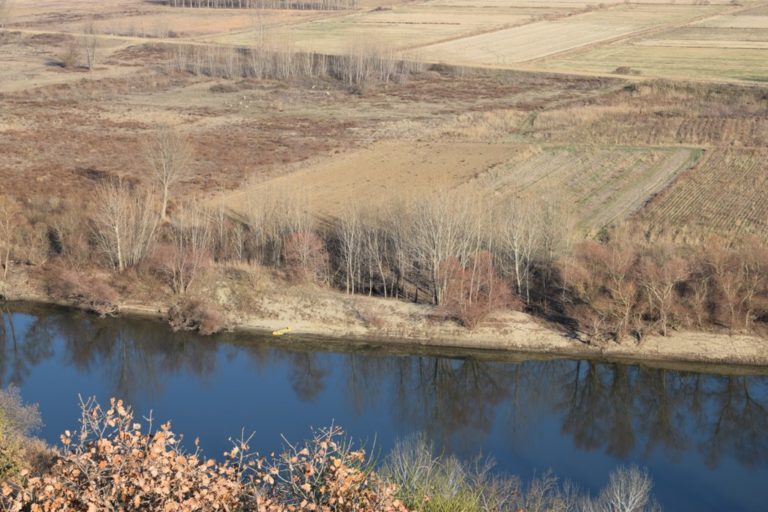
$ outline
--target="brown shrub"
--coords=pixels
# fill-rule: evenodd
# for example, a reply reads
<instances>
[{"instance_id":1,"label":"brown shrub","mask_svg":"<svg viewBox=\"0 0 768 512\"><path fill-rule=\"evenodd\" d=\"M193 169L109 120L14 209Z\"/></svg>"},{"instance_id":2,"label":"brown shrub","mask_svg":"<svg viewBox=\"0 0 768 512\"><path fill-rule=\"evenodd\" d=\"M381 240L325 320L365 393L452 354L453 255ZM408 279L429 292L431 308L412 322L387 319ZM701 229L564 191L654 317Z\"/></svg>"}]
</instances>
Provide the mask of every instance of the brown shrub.
<instances>
[{"instance_id":1,"label":"brown shrub","mask_svg":"<svg viewBox=\"0 0 768 512\"><path fill-rule=\"evenodd\" d=\"M336 427L320 430L304 446L288 444L283 453L266 460L249 451L250 437L235 440L223 463L203 459L198 443L193 453L185 452L168 422L155 431L150 417L146 426L135 421L133 411L121 401L112 399L108 409L104 409L93 399L81 403L80 432L67 431L60 437L63 446L51 467L38 474L25 472L22 482L0 482L0 510L96 511L100 510L145 511L149 510L184 511L238 510L262 512L306 512L323 510L342 512L408 512L395 497L396 487L383 482L366 462L364 450L353 450L351 443L342 441L342 430Z\"/></svg>"},{"instance_id":2,"label":"brown shrub","mask_svg":"<svg viewBox=\"0 0 768 512\"><path fill-rule=\"evenodd\" d=\"M403 504L395 498L396 486L386 483L373 472L371 466L366 462L365 451L361 449L353 449L351 443L343 440L343 431L336 426L316 431L314 437L302 446L288 444L284 452L266 463L261 471L257 473L254 483L258 486L265 509L309 511L324 510L342 512L375 511L408 512Z\"/></svg>"},{"instance_id":3,"label":"brown shrub","mask_svg":"<svg viewBox=\"0 0 768 512\"><path fill-rule=\"evenodd\" d=\"M329 256L323 239L313 232L307 231L299 231L285 236L283 240L283 257L287 270L289 279L294 282L327 282L329 263Z\"/></svg>"},{"instance_id":4,"label":"brown shrub","mask_svg":"<svg viewBox=\"0 0 768 512\"><path fill-rule=\"evenodd\" d=\"M0 480L16 480L22 472L44 467L48 451L44 442L29 436L38 430L42 424L37 405L23 405L17 388L11 387L6 390L0 390Z\"/></svg>"},{"instance_id":5,"label":"brown shrub","mask_svg":"<svg viewBox=\"0 0 768 512\"><path fill-rule=\"evenodd\" d=\"M106 411L93 400L82 403L81 430L75 434L67 430L60 438L64 447L50 470L40 475L32 476L18 485L4 484L0 493L0 508L11 510L25 509L58 511L71 510L91 511L100 510L172 510L179 511L233 509L238 501L240 488L237 477L237 471L228 461L223 464L201 458L199 450L191 454L183 452L168 422L153 433L151 422L145 435L143 425L135 422L132 411L114 398Z\"/></svg>"},{"instance_id":6,"label":"brown shrub","mask_svg":"<svg viewBox=\"0 0 768 512\"><path fill-rule=\"evenodd\" d=\"M47 273L46 280L47 293L52 299L65 301L88 311L94 312L103 316L114 314L118 311L119 294L112 286L97 275L87 275L76 270L55 267Z\"/></svg>"},{"instance_id":7,"label":"brown shrub","mask_svg":"<svg viewBox=\"0 0 768 512\"><path fill-rule=\"evenodd\" d=\"M207 335L213 334L221 331L226 326L226 318L224 314L217 305L209 303L196 299L189 299L181 303L173 306L168 310L168 320L170 325L174 331L184 330L191 331L198 331L202 334Z\"/></svg>"},{"instance_id":8,"label":"brown shrub","mask_svg":"<svg viewBox=\"0 0 768 512\"><path fill-rule=\"evenodd\" d=\"M455 258L450 258L440 263L438 271L439 279L446 284L443 294L443 301L441 308L449 315L458 320L466 327L471 329L475 327L492 312L514 305L514 298L508 283L500 277L494 267L492 255L486 251L477 252L470 260L466 266L462 266Z\"/></svg>"}]
</instances>

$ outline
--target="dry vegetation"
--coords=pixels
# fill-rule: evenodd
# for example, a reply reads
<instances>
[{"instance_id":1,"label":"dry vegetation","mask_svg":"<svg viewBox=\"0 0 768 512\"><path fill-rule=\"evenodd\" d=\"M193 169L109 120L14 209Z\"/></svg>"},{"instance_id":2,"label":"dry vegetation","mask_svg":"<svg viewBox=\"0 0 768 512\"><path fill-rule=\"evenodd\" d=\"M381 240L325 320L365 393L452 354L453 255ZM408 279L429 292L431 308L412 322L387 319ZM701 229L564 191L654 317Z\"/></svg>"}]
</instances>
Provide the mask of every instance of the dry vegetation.
<instances>
[{"instance_id":1,"label":"dry vegetation","mask_svg":"<svg viewBox=\"0 0 768 512\"><path fill-rule=\"evenodd\" d=\"M39 447L40 456L24 451L9 451L6 443L0 445L0 464L7 462L22 469L10 471L0 465L0 511L37 510L64 511L111 510L138 511L151 510L186 511L231 510L261 512L299 511L390 512L460 510L466 512L502 512L524 510L555 510L631 512L650 512L660 510L652 494L652 482L647 472L634 467L615 469L603 491L593 497L549 473L524 484L518 477L494 474L492 461L463 462L454 456L436 455L433 447L420 434L398 443L377 467L369 460L365 448L357 446L336 425L314 431L311 439L299 444L284 439L281 452L262 457L249 448L254 435L236 438L222 460L206 458L198 441L190 452L183 439L172 431L170 422L156 425L151 414L140 420L124 401L112 399L106 408L93 399L81 400L80 428L61 434L61 447L49 448L29 436L28 427L40 419L35 408L23 405L15 391L0 390L0 436L12 433L21 445Z\"/></svg>"},{"instance_id":2,"label":"dry vegetation","mask_svg":"<svg viewBox=\"0 0 768 512\"><path fill-rule=\"evenodd\" d=\"M717 232L736 238L751 235L768 236L768 206L765 201L768 188L768 174L765 167L768 160L768 154L763 150L747 150L717 149L707 154L694 171L687 174L669 191L651 204L646 214L651 229L672 231L676 235L697 238L708 232Z\"/></svg>"},{"instance_id":3,"label":"dry vegetation","mask_svg":"<svg viewBox=\"0 0 768 512\"><path fill-rule=\"evenodd\" d=\"M202 9L152 4L132 6L117 1L102 13L76 2L69 13L58 6L21 2L0 41L9 72L0 79L3 113L0 142L0 246L3 286L22 275L43 281L47 295L106 315L118 311L122 300L170 305L173 326L213 332L257 306L248 294L255 275L321 294L327 288L432 304L434 315L474 329L496 310L523 309L601 339L684 328L761 331L764 320L764 285L752 283L750 305L735 305L699 246L713 233L734 244L721 247L732 270L763 253L743 254L741 243L766 234L764 152L767 111L762 87L648 80L622 61L603 78L468 68L424 63L427 52L443 46L495 52L502 47L528 61L551 51L570 52L532 65L548 65L585 54L569 50L586 43L590 52L608 51L682 31L760 29L759 14L742 14L739 6L679 4L659 6L562 4L542 6L430 3L347 13L263 9L246 24L241 10L211 9L212 28L195 38L182 33L198 31ZM634 240L623 275L633 289L610 292L612 241L628 221L646 238ZM161 12L178 25L155 36L103 34L104 24ZM657 269L647 262L660 259L652 244L661 239L679 244L669 251L684 269ZM648 274L675 274L672 289L651 289ZM539 32L559 36L525 40L535 47L497 42ZM403 26L416 35L386 43ZM348 33L376 29L376 37L353 39ZM579 245L584 236L602 241L600 248ZM297 37L302 33L327 33L328 40ZM356 312L372 325L383 323L373 314ZM587 295L585 279L604 283ZM702 274L711 287L695 292ZM602 37L618 38L615 43L592 45ZM241 40L237 46L205 42Z\"/></svg>"}]
</instances>

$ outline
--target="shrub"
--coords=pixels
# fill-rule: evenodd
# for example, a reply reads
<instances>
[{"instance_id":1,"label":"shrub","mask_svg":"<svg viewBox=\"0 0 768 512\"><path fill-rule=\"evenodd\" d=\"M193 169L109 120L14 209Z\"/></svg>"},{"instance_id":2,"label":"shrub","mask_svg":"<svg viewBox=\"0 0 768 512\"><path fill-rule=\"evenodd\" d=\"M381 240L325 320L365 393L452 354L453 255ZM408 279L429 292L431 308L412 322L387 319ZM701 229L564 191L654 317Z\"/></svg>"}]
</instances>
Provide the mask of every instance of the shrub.
<instances>
[{"instance_id":1,"label":"shrub","mask_svg":"<svg viewBox=\"0 0 768 512\"><path fill-rule=\"evenodd\" d=\"M80 430L75 433L67 431L60 437L63 445L51 467L40 474L26 473L24 481L0 483L0 510L96 511L101 510L144 511L148 510L183 511L237 510L261 512L306 512L322 510L340 512L408 512L395 497L395 488L373 473L363 451L342 440L342 430L334 427L317 431L313 439L301 446L287 444L285 452L266 461L249 452L248 439L241 437L225 455L224 463L204 459L197 443L194 452L185 452L168 422L155 431L150 417L146 426L136 421L132 410L121 401L112 399L107 410L92 399L81 402Z\"/></svg>"},{"instance_id":2,"label":"shrub","mask_svg":"<svg viewBox=\"0 0 768 512\"><path fill-rule=\"evenodd\" d=\"M452 456L436 455L432 446L422 434L399 441L384 462L381 472L382 476L397 486L399 496L407 506L425 512L520 512L570 511L577 512L655 512L660 509L651 495L652 485L648 473L637 468L619 468L610 475L608 485L595 497L580 493L571 482L562 482L549 472L533 479L526 485L522 485L519 478L492 474L493 461L478 459L471 462L463 462Z\"/></svg>"},{"instance_id":3,"label":"shrub","mask_svg":"<svg viewBox=\"0 0 768 512\"><path fill-rule=\"evenodd\" d=\"M323 239L311 231L299 231L285 236L283 242L283 256L289 278L295 282L327 282L329 256Z\"/></svg>"},{"instance_id":4,"label":"shrub","mask_svg":"<svg viewBox=\"0 0 768 512\"><path fill-rule=\"evenodd\" d=\"M5 390L0 390L0 481L18 477L22 472L27 471L39 465L45 454L45 444L29 436L39 429L42 424L37 406L23 404L17 388L11 387Z\"/></svg>"},{"instance_id":5,"label":"shrub","mask_svg":"<svg viewBox=\"0 0 768 512\"><path fill-rule=\"evenodd\" d=\"M196 299L188 299L183 302L175 305L168 309L168 320L170 325L174 331L184 330L191 331L198 331L202 334L207 335L213 334L221 331L226 326L226 318L224 314L217 305L206 302Z\"/></svg>"},{"instance_id":6,"label":"shrub","mask_svg":"<svg viewBox=\"0 0 768 512\"><path fill-rule=\"evenodd\" d=\"M475 327L492 312L510 306L513 301L513 296L509 285L499 276L494 267L491 254L485 250L475 254L464 267L455 258L449 258L441 263L438 270L439 279L445 283L442 308L451 316L457 319L466 327L471 329Z\"/></svg>"},{"instance_id":7,"label":"shrub","mask_svg":"<svg viewBox=\"0 0 768 512\"><path fill-rule=\"evenodd\" d=\"M179 447L179 440L166 423L153 433L150 421L145 434L143 425L134 421L133 412L120 401L112 400L108 409L103 409L92 399L82 403L81 430L75 434L68 431L60 437L64 446L50 470L39 476L32 476L19 485L5 484L0 494L5 497L0 509L21 510L121 510L125 511L154 510L177 511L234 509L240 497L237 470L227 461L222 464L202 459L199 451L187 454Z\"/></svg>"},{"instance_id":8,"label":"shrub","mask_svg":"<svg viewBox=\"0 0 768 512\"><path fill-rule=\"evenodd\" d=\"M265 464L254 480L255 484L260 487L261 498L268 504L276 505L282 509L307 511L324 510L343 512L364 511L407 511L405 507L395 496L395 486L384 482L372 469L371 465L367 463L364 450L353 448L350 442L342 440L343 432L338 426L316 431L312 439L301 446L287 445L283 453Z\"/></svg>"},{"instance_id":9,"label":"shrub","mask_svg":"<svg viewBox=\"0 0 768 512\"><path fill-rule=\"evenodd\" d=\"M103 316L114 314L118 311L119 294L114 288L97 276L83 274L75 270L55 268L47 276L46 285L49 296L54 299L66 301L72 303L76 306Z\"/></svg>"}]
</instances>

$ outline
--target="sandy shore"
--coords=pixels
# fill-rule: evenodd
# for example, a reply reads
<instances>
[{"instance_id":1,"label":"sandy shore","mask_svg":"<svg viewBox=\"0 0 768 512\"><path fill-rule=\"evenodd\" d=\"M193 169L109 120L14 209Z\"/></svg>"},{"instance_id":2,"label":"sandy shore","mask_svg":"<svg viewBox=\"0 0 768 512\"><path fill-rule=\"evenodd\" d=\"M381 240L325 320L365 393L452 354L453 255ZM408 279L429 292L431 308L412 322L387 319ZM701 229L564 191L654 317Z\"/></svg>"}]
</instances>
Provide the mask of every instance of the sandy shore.
<instances>
[{"instance_id":1,"label":"sandy shore","mask_svg":"<svg viewBox=\"0 0 768 512\"><path fill-rule=\"evenodd\" d=\"M261 294L256 315L241 309L227 311L229 331L263 335L284 327L291 327L291 333L284 340L307 338L332 340L336 345L359 343L397 346L406 350L410 347L432 347L450 349L454 351L493 351L499 353L662 363L673 364L678 363L768 368L768 339L749 335L678 331L667 337L649 336L640 343L628 339L622 343L592 344L569 336L523 312L507 312L495 315L472 331L452 322L434 319L432 307L372 297L349 296L335 291L318 290L317 293ZM6 300L73 306L65 302L51 300L42 292L29 286L0 286L0 295ZM121 315L166 318L168 304L126 300L118 306Z\"/></svg>"}]
</instances>

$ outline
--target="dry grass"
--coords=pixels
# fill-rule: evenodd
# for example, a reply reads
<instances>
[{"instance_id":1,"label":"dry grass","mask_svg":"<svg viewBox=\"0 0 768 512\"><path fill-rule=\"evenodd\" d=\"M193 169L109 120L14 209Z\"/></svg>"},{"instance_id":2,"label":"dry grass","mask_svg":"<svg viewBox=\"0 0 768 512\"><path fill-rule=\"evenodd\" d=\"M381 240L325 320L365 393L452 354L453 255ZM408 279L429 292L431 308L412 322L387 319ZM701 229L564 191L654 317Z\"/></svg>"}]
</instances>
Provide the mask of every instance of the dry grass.
<instances>
[{"instance_id":1,"label":"dry grass","mask_svg":"<svg viewBox=\"0 0 768 512\"><path fill-rule=\"evenodd\" d=\"M696 158L695 152L687 149L668 150L658 149L613 148L602 149L552 147L533 150L531 156L511 161L496 167L476 179L475 184L482 190L493 193L497 202L506 197L531 196L542 197L565 207L572 212L579 228L585 231L592 231L609 224L619 222L642 207L649 197L663 189L681 172L689 167Z\"/></svg>"},{"instance_id":2,"label":"dry grass","mask_svg":"<svg viewBox=\"0 0 768 512\"><path fill-rule=\"evenodd\" d=\"M698 27L717 28L750 29L768 29L768 16L762 15L748 15L739 13L735 15L724 15L711 17L701 21L692 24L692 26Z\"/></svg>"},{"instance_id":3,"label":"dry grass","mask_svg":"<svg viewBox=\"0 0 768 512\"><path fill-rule=\"evenodd\" d=\"M765 51L757 49L709 48L696 48L638 45L618 45L586 50L581 53L555 58L542 64L545 69L581 73L610 73L620 66L627 66L639 71L645 76L670 78L688 80L718 80L760 82L768 80L768 62Z\"/></svg>"},{"instance_id":4,"label":"dry grass","mask_svg":"<svg viewBox=\"0 0 768 512\"><path fill-rule=\"evenodd\" d=\"M533 17L526 12L518 13L505 9L494 9L471 12L452 8L432 8L421 6L407 6L389 10L380 10L325 18L273 28L273 32L277 38L290 41L300 50L333 54L344 53L361 41L373 39L386 43L403 50L444 40L464 37L476 33L529 22ZM253 30L213 36L205 39L212 42L239 45L253 45L258 39L260 32L257 28Z\"/></svg>"},{"instance_id":5,"label":"dry grass","mask_svg":"<svg viewBox=\"0 0 768 512\"><path fill-rule=\"evenodd\" d=\"M509 145L467 142L412 142L386 141L356 152L336 156L288 175L264 182L256 183L241 191L235 192L225 198L223 202L236 211L245 211L250 201L259 202L259 196L302 192L307 209L322 217L339 215L350 203L361 202L384 205L429 194L436 189L452 189L464 184L477 175L486 171L492 167L517 156L527 148Z\"/></svg>"},{"instance_id":6,"label":"dry grass","mask_svg":"<svg viewBox=\"0 0 768 512\"><path fill-rule=\"evenodd\" d=\"M658 232L669 232L680 237L698 239L714 232L734 236L753 234L768 236L768 175L765 171L765 163L768 159L768 153L763 150L741 150L720 149L709 152L696 167L679 180L653 203L645 214L652 229Z\"/></svg>"}]
</instances>

